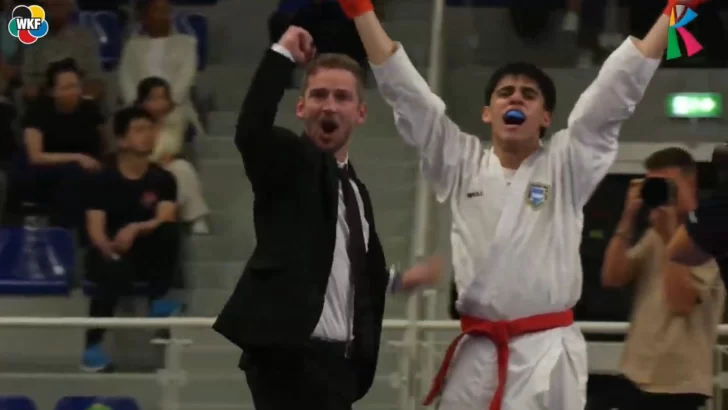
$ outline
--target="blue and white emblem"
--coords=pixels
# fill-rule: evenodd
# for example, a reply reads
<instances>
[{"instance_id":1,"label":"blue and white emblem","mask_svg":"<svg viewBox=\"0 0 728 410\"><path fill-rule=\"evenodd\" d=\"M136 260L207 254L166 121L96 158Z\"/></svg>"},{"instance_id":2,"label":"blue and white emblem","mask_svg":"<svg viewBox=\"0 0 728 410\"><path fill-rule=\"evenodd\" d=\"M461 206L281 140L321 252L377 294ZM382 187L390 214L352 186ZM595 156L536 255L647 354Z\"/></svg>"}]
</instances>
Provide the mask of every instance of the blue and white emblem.
<instances>
[{"instance_id":1,"label":"blue and white emblem","mask_svg":"<svg viewBox=\"0 0 728 410\"><path fill-rule=\"evenodd\" d=\"M547 202L549 198L550 188L548 185L536 183L530 183L527 192L526 199L526 203L534 209L538 209Z\"/></svg>"}]
</instances>

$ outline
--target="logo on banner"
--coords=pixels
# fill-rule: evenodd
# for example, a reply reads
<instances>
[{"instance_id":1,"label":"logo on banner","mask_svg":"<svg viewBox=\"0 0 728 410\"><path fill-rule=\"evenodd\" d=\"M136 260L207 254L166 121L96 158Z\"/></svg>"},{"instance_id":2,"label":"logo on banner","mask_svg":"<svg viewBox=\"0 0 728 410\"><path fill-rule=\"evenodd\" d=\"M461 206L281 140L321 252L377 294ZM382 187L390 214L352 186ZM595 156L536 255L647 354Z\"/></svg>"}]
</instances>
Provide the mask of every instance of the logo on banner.
<instances>
[{"instance_id":1,"label":"logo on banner","mask_svg":"<svg viewBox=\"0 0 728 410\"><path fill-rule=\"evenodd\" d=\"M44 9L37 5L24 6L20 5L14 8L12 12L10 21L8 23L8 31L12 36L17 38L23 44L29 45L34 43L39 39L45 37L49 31L49 25L46 19L46 15Z\"/></svg>"},{"instance_id":2,"label":"logo on banner","mask_svg":"<svg viewBox=\"0 0 728 410\"><path fill-rule=\"evenodd\" d=\"M550 188L547 184L531 183L528 188L527 192L526 201L528 205L534 209L538 209L542 207L549 199Z\"/></svg>"},{"instance_id":3,"label":"logo on banner","mask_svg":"<svg viewBox=\"0 0 728 410\"><path fill-rule=\"evenodd\" d=\"M670 16L670 22L668 32L667 60L676 59L682 57L682 52L679 45L678 36L681 39L688 57L690 57L700 52L703 48L695 38L685 27L689 23L697 18L697 13L691 9L683 5L678 5L672 8Z\"/></svg>"}]
</instances>

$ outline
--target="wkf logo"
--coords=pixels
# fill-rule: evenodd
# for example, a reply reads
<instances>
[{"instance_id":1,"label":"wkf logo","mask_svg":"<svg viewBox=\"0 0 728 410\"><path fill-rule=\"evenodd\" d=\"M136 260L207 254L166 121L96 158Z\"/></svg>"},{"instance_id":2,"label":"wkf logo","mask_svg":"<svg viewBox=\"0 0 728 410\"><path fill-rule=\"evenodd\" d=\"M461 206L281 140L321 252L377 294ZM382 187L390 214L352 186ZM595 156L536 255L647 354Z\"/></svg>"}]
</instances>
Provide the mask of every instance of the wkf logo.
<instances>
[{"instance_id":1,"label":"wkf logo","mask_svg":"<svg viewBox=\"0 0 728 410\"><path fill-rule=\"evenodd\" d=\"M47 35L49 30L49 25L47 21L44 9L37 5L24 6L20 5L14 8L12 12L11 18L8 24L8 31L14 37L18 38L21 43L28 45L35 43L38 39Z\"/></svg>"}]
</instances>

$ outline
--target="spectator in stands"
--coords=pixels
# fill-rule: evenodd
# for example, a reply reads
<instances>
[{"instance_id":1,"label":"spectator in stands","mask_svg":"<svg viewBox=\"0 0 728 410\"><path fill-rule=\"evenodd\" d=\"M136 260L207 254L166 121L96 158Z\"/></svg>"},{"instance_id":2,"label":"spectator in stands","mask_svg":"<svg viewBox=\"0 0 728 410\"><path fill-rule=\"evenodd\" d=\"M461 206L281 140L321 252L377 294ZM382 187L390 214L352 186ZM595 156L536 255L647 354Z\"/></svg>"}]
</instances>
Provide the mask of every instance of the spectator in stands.
<instances>
[{"instance_id":1,"label":"spectator in stands","mask_svg":"<svg viewBox=\"0 0 728 410\"><path fill-rule=\"evenodd\" d=\"M3 30L0 36L0 163L8 163L17 148L16 138L12 128L17 112L12 96L12 90L20 84L20 72L19 67L22 56L20 44L17 39L10 35L7 30ZM15 4L11 1L5 0L0 5L0 26L7 27L10 14Z\"/></svg>"},{"instance_id":2,"label":"spectator in stands","mask_svg":"<svg viewBox=\"0 0 728 410\"><path fill-rule=\"evenodd\" d=\"M164 79L157 77L149 77L139 83L137 93L137 104L150 113L155 122L157 138L155 148L151 158L174 175L178 186L177 199L180 219L189 224L192 232L198 234L206 234L210 232L206 219L209 209L204 199L199 178L195 169L190 163L181 157L185 130L183 118L171 99L171 87Z\"/></svg>"},{"instance_id":3,"label":"spectator in stands","mask_svg":"<svg viewBox=\"0 0 728 410\"><path fill-rule=\"evenodd\" d=\"M125 104L133 104L137 98L137 86L144 79L152 76L164 78L171 86L172 98L187 124L191 124L199 135L205 134L197 111L194 107L191 99L197 71L197 41L195 37L175 32L171 21L172 11L168 0L141 0L138 4L137 15L141 18L142 34L133 35L127 42L124 48L119 69L119 78L121 95Z\"/></svg>"},{"instance_id":4,"label":"spectator in stands","mask_svg":"<svg viewBox=\"0 0 728 410\"><path fill-rule=\"evenodd\" d=\"M635 301L631 324L624 348L620 370L628 382L627 391L620 394L621 404L614 406L622 410L663 409L696 410L703 407L713 391L713 349L717 335L717 327L722 317L726 293L716 261L712 258L701 266L689 267L668 261L665 250L681 223L697 205L697 165L689 153L679 148L668 148L652 154L645 162L646 178L668 178L677 189L676 203L649 210L650 227L635 246L631 247L636 217L642 206L641 194L642 180L631 181L622 217L605 253L601 281L607 286L622 286L635 282Z\"/></svg>"},{"instance_id":5,"label":"spectator in stands","mask_svg":"<svg viewBox=\"0 0 728 410\"><path fill-rule=\"evenodd\" d=\"M23 125L23 137L25 149L16 153L10 172L9 207L19 212L21 202L31 202L48 206L52 223L60 226L75 227L83 220L83 184L89 173L98 171L101 167L100 160L106 151L103 135L105 131L104 119L95 101L82 98L82 73L71 58L50 64L47 71L47 84L48 94L41 97L28 108Z\"/></svg>"},{"instance_id":6,"label":"spectator in stands","mask_svg":"<svg viewBox=\"0 0 728 410\"><path fill-rule=\"evenodd\" d=\"M114 162L94 178L93 189L89 189L86 217L88 235L92 245L86 256L86 277L98 287L90 302L90 317L112 317L119 298L131 287L132 281L146 281L150 303L150 315L154 317L166 317L181 311L181 304L165 298L173 282L180 252L180 234L176 221L176 182L171 174L149 160L155 144L154 123L150 115L142 108L133 106L120 110L113 119L113 130L118 143L118 152ZM102 348L103 329L89 329L86 334L86 347L83 357L82 369L95 372L112 370L112 362Z\"/></svg>"},{"instance_id":7,"label":"spectator in stands","mask_svg":"<svg viewBox=\"0 0 728 410\"><path fill-rule=\"evenodd\" d=\"M22 75L25 98L32 101L39 97L43 92L42 87L45 73L50 63L71 57L76 63L83 78L83 96L93 99L99 99L103 93L105 87L102 75L99 44L93 33L86 28L73 24L72 19L75 8L74 0L44 0L42 4L45 10L50 29L48 35L30 47L25 48Z\"/></svg>"}]
</instances>

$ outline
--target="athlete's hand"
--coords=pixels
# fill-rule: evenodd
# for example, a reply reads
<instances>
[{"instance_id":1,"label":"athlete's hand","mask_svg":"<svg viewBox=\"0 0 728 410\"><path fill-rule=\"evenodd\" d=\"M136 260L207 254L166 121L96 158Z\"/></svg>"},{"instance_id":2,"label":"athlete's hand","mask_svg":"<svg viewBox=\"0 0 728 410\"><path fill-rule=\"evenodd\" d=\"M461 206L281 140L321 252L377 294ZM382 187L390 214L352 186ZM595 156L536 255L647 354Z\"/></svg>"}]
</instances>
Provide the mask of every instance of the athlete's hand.
<instances>
[{"instance_id":1,"label":"athlete's hand","mask_svg":"<svg viewBox=\"0 0 728 410\"><path fill-rule=\"evenodd\" d=\"M311 60L315 55L315 48L313 43L313 39L310 33L300 27L294 26L290 26L282 36L278 42L278 44L287 50L291 55L296 63L300 64L304 64Z\"/></svg>"}]
</instances>

